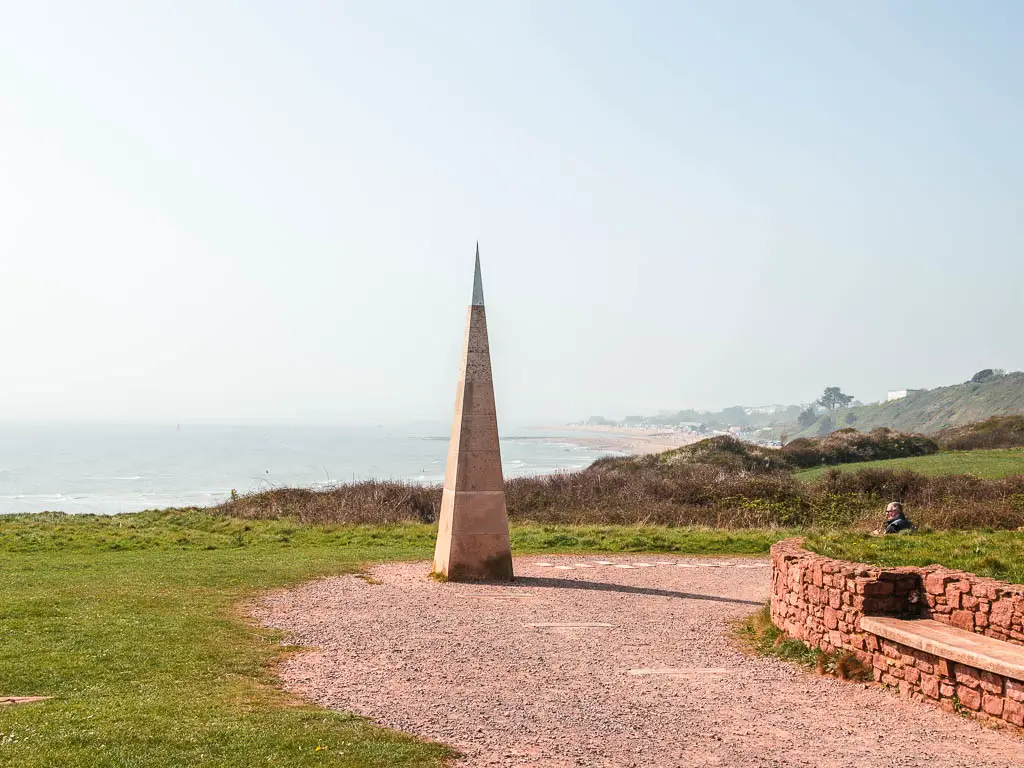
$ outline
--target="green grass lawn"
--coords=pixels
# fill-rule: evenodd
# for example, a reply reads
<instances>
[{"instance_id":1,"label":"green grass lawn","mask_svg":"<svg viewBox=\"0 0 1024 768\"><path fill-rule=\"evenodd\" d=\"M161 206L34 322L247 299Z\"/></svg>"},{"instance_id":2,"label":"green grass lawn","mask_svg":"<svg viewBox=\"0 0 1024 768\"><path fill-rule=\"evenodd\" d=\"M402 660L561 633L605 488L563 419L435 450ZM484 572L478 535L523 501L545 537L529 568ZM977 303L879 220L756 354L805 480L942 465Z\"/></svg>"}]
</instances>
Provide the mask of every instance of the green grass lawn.
<instances>
[{"instance_id":1,"label":"green grass lawn","mask_svg":"<svg viewBox=\"0 0 1024 768\"><path fill-rule=\"evenodd\" d=\"M244 521L184 511L96 518L49 515L0 517L0 695L53 696L53 701L0 709L0 765L24 768L166 768L188 766L301 768L305 766L441 766L448 750L375 727L361 719L302 704L277 690L273 664L283 652L278 634L248 625L239 607L262 591L333 573L358 571L366 562L431 557L434 531L430 526L406 524L386 528L305 526L282 521ZM794 531L730 531L600 526L577 527L517 526L512 533L518 551L668 551L680 553L757 554Z\"/></svg>"},{"instance_id":2,"label":"green grass lawn","mask_svg":"<svg viewBox=\"0 0 1024 768\"><path fill-rule=\"evenodd\" d=\"M906 534L875 537L864 534L826 533L809 536L806 541L807 547L829 557L884 566L922 566L937 564L1024 585L1024 531L1000 531L992 532L950 531L944 532Z\"/></svg>"},{"instance_id":3,"label":"green grass lawn","mask_svg":"<svg viewBox=\"0 0 1024 768\"><path fill-rule=\"evenodd\" d=\"M865 469L911 470L926 475L971 474L990 479L995 479L1017 474L1024 474L1024 448L943 452L927 456L893 459L840 465L835 468L845 472L853 472ZM809 482L818 479L824 472L834 467L818 467L793 473L801 480Z\"/></svg>"}]
</instances>

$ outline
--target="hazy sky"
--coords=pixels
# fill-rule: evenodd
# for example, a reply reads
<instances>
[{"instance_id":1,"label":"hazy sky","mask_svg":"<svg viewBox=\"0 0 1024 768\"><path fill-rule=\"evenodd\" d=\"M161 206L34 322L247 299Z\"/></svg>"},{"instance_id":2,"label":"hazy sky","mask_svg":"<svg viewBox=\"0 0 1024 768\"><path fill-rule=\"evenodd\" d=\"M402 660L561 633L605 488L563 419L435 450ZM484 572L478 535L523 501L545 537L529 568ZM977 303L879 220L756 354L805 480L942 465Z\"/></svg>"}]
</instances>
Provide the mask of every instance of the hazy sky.
<instances>
[{"instance_id":1,"label":"hazy sky","mask_svg":"<svg viewBox=\"0 0 1024 768\"><path fill-rule=\"evenodd\" d=\"M832 383L866 401L884 397L886 389L962 382L981 367L1024 368L1021 314L1024 306L1024 4L1016 2L744 2L562 1L168 2L4 2L0 44L0 419L315 421L451 417L475 242L480 239L498 401L503 419L518 421L811 400Z\"/></svg>"}]
</instances>

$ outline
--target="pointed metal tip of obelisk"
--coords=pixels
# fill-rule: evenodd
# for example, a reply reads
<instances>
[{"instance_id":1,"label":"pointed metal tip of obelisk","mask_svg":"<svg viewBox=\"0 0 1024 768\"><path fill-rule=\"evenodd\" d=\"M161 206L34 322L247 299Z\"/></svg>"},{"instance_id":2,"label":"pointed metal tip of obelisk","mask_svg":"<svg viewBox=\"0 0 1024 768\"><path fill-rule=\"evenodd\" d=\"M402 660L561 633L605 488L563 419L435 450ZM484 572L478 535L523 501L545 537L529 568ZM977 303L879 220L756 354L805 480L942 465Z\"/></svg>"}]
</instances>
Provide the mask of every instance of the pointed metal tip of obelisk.
<instances>
[{"instance_id":1,"label":"pointed metal tip of obelisk","mask_svg":"<svg viewBox=\"0 0 1024 768\"><path fill-rule=\"evenodd\" d=\"M484 306L484 299L481 274L479 250L479 244L477 241L476 251L474 280L471 306Z\"/></svg>"}]
</instances>

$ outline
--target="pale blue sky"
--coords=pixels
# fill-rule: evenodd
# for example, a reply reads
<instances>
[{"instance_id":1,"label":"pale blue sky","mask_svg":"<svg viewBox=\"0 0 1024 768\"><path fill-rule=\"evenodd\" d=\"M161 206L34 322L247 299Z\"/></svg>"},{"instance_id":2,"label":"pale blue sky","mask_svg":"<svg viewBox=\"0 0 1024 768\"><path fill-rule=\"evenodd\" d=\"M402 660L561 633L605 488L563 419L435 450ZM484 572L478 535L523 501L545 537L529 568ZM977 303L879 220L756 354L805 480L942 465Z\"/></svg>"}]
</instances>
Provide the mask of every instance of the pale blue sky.
<instances>
[{"instance_id":1,"label":"pale blue sky","mask_svg":"<svg viewBox=\"0 0 1024 768\"><path fill-rule=\"evenodd\" d=\"M1020 335L1024 273L1024 5L1013 2L336 2L39 2L6 4L0 35L0 419L297 421L450 417L476 238L480 240L499 405L505 420L529 421L679 408L808 401L832 383L865 400L883 398L886 389L957 383L982 367L1024 368Z\"/></svg>"}]
</instances>

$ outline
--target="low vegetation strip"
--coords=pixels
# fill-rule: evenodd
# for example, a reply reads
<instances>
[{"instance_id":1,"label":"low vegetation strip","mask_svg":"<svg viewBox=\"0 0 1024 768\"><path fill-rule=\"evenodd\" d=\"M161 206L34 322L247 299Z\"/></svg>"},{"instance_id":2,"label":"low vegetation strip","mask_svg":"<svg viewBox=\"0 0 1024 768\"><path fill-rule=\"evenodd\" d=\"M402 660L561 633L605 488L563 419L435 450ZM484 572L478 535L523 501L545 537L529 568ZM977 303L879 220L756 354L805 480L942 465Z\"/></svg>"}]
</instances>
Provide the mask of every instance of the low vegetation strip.
<instances>
[{"instance_id":1,"label":"low vegetation strip","mask_svg":"<svg viewBox=\"0 0 1024 768\"><path fill-rule=\"evenodd\" d=\"M738 529L776 527L878 527L885 504L893 500L904 501L915 523L937 529L991 528L1012 529L1024 526L1024 474L989 480L970 475L930 476L907 471L871 470L846 474L832 467L807 483L794 476L780 451L746 444L724 436L668 453L642 457L604 459L579 472L510 479L506 484L508 510L512 521L567 525L621 525L644 524ZM392 482L370 481L321 490L277 489L235 497L215 510L222 515L255 519L290 519L317 524L359 523L380 525L409 521L434 522L441 501L441 487Z\"/></svg>"},{"instance_id":2,"label":"low vegetation strip","mask_svg":"<svg viewBox=\"0 0 1024 768\"><path fill-rule=\"evenodd\" d=\"M856 472L866 470L912 471L928 476L968 474L987 479L996 479L1024 474L1024 448L1011 449L951 451L925 456L884 460L845 465L837 468L845 472ZM818 467L797 471L794 476L805 482L816 481L829 471L831 467Z\"/></svg>"}]
</instances>

